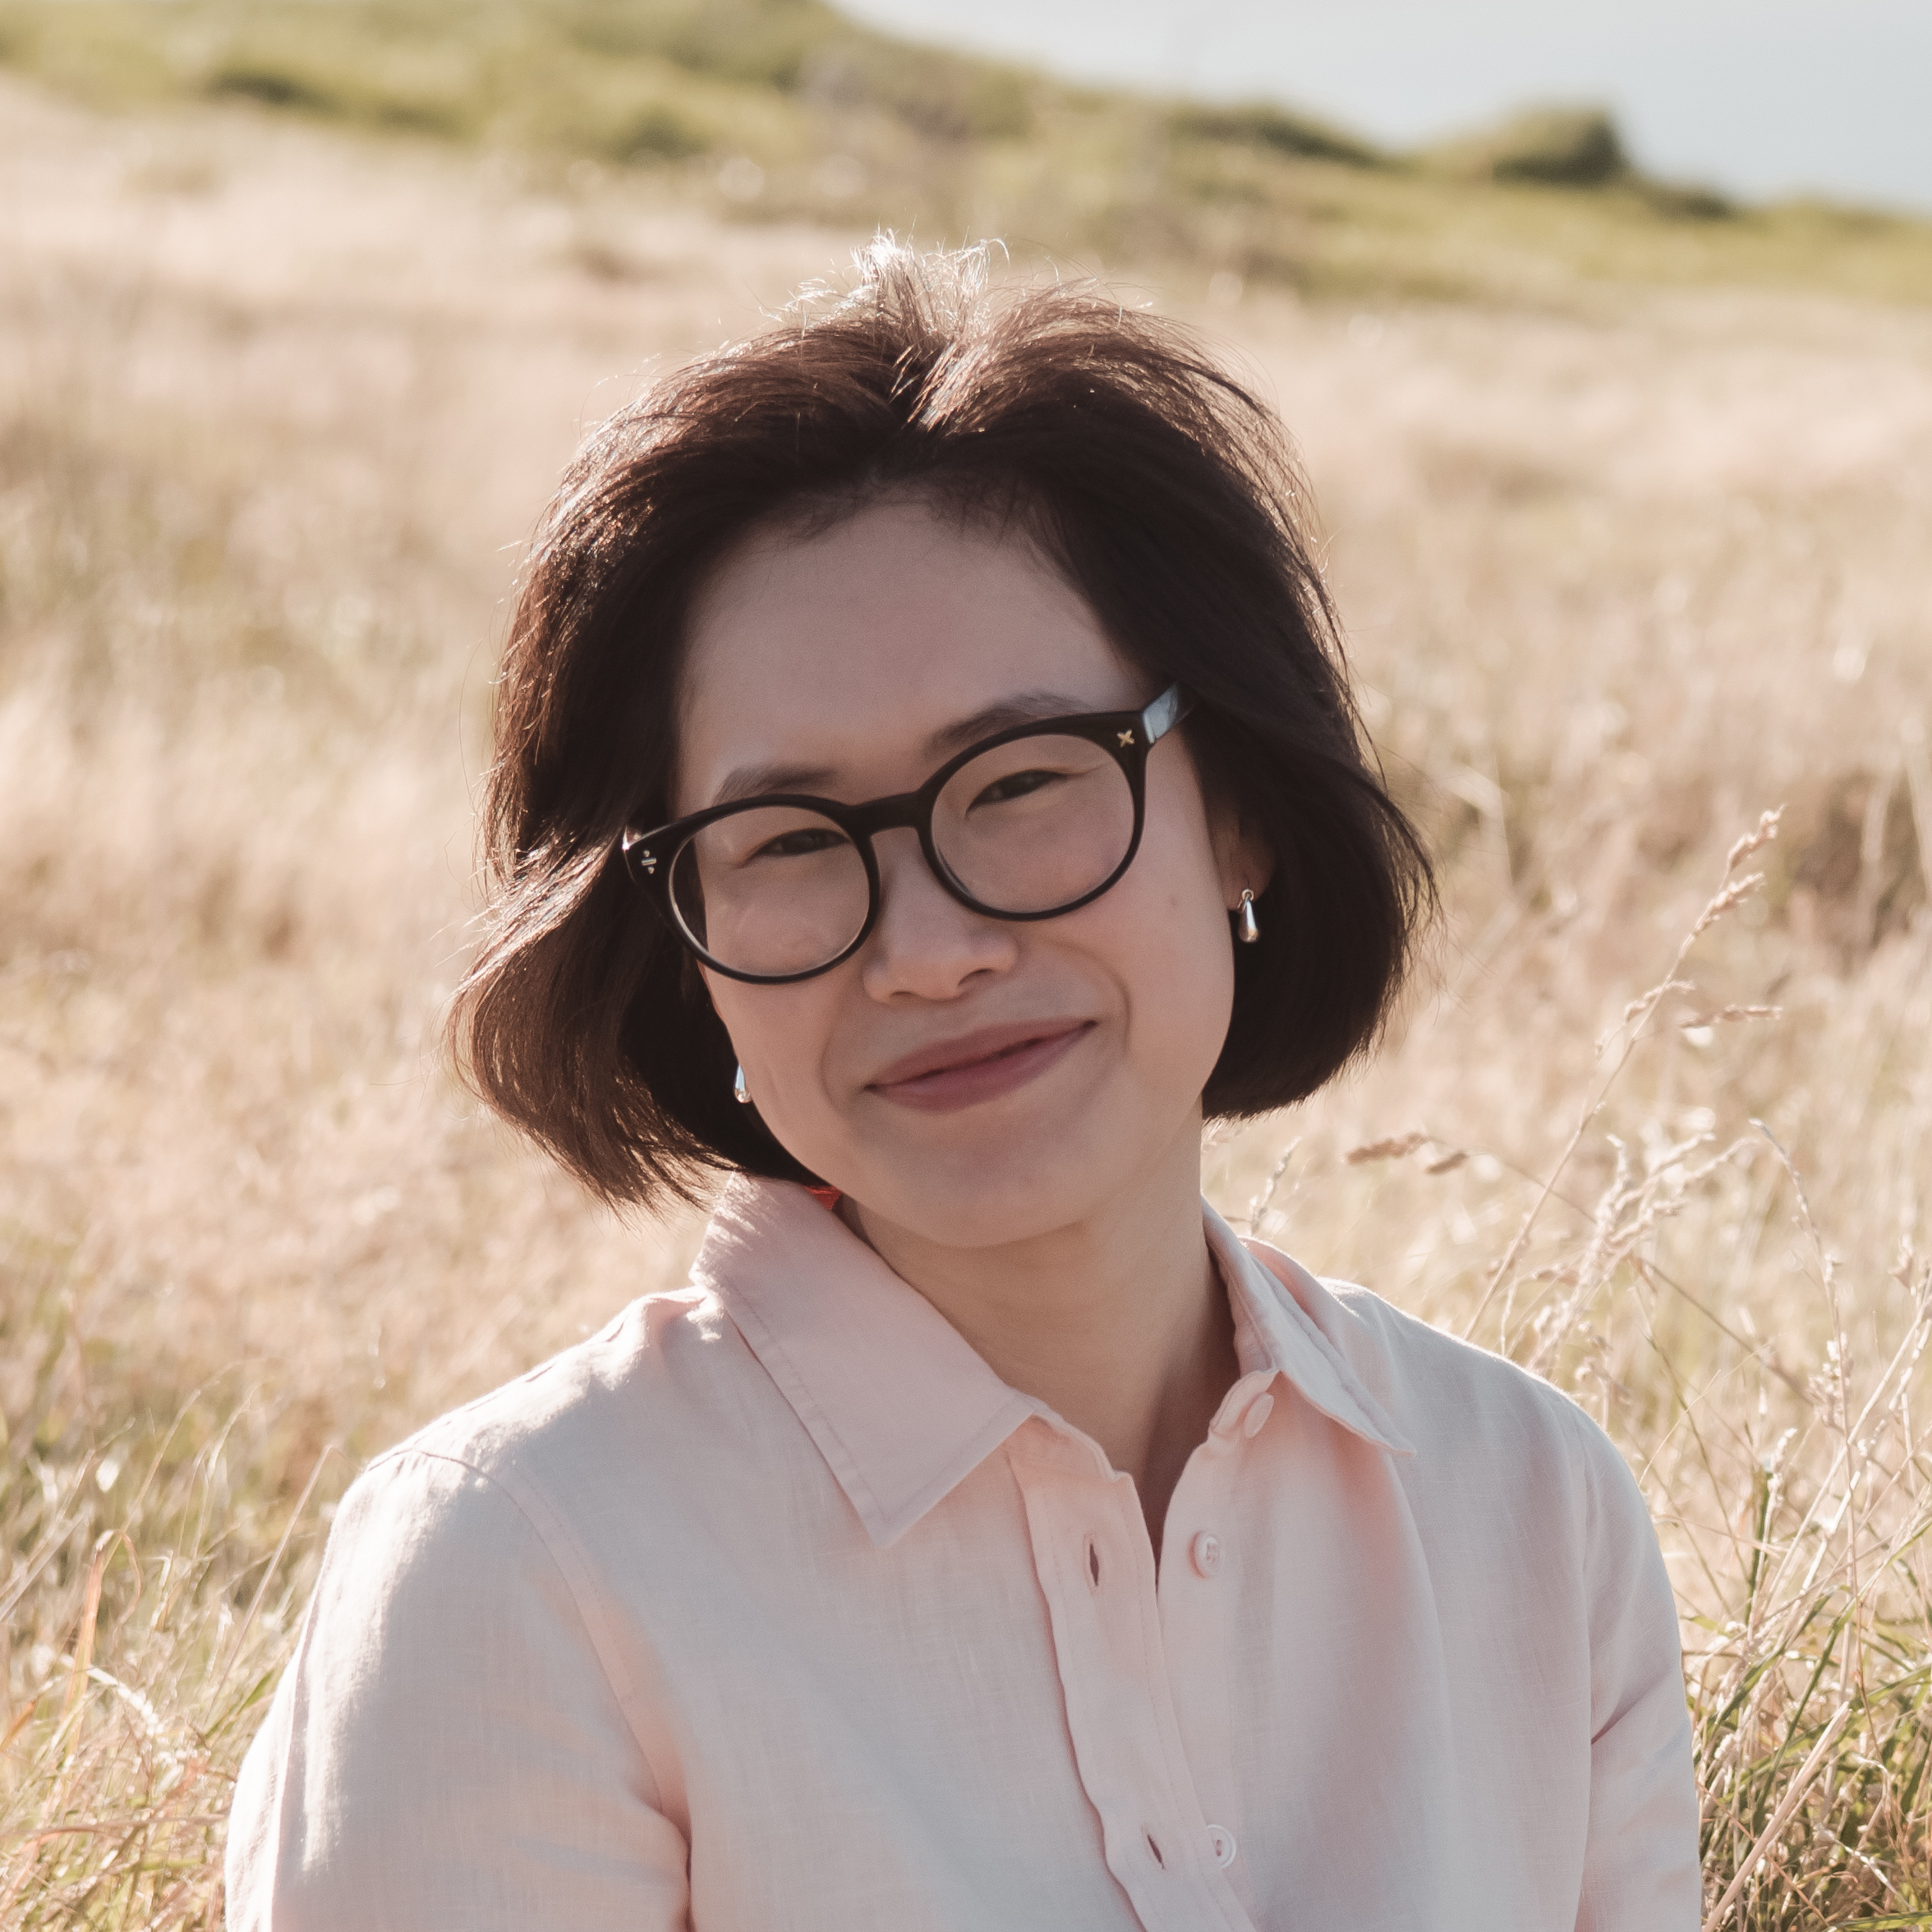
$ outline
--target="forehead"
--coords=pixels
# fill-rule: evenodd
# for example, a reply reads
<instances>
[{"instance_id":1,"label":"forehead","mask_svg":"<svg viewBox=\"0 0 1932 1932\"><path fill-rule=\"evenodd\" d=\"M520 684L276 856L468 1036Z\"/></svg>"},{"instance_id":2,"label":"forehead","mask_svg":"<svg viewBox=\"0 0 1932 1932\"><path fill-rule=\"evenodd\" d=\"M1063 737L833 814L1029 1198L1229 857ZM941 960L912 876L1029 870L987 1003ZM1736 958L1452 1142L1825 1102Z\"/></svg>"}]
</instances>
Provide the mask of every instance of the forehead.
<instances>
[{"instance_id":1,"label":"forehead","mask_svg":"<svg viewBox=\"0 0 1932 1932\"><path fill-rule=\"evenodd\" d=\"M867 794L916 785L926 775L928 743L958 721L1023 695L1065 694L1071 711L1124 709L1142 702L1141 679L1119 658L1085 600L1018 530L994 531L915 499L875 504L820 533L774 529L743 543L709 577L692 605L681 695L676 807L682 813L710 803L735 772L764 766L821 769L839 789Z\"/></svg>"}]
</instances>

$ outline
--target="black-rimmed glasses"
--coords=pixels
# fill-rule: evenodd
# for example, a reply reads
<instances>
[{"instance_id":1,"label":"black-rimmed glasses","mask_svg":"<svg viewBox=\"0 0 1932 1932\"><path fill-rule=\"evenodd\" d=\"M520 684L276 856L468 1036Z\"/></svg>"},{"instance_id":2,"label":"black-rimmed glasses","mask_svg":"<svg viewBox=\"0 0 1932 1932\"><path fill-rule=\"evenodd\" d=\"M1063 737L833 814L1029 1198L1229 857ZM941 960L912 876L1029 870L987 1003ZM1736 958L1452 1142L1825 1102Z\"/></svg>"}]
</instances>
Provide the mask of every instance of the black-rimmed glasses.
<instances>
[{"instance_id":1,"label":"black-rimmed glasses","mask_svg":"<svg viewBox=\"0 0 1932 1932\"><path fill-rule=\"evenodd\" d=\"M625 864L681 940L706 966L738 981L774 984L807 978L836 966L862 945L878 918L881 883L872 840L887 829L914 829L928 867L948 893L976 913L1008 921L1038 921L1072 911L1106 893L1129 868L1143 836L1147 753L1186 714L1189 701L1175 684L1141 711L1061 716L1016 725L968 748L940 767L919 790L852 805L807 794L768 794L713 807L646 831L628 827L620 839Z\"/></svg>"}]
</instances>

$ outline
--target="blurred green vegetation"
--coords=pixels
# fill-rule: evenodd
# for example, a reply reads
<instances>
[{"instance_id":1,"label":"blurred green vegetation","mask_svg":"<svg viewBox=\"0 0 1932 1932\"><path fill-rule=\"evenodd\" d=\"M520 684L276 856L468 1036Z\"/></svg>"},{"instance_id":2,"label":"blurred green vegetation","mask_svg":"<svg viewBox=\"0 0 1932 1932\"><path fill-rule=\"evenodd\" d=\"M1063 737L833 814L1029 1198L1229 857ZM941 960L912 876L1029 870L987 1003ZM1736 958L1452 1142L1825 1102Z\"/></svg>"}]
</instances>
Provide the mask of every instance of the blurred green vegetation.
<instances>
[{"instance_id":1,"label":"blurred green vegetation","mask_svg":"<svg viewBox=\"0 0 1932 1932\"><path fill-rule=\"evenodd\" d=\"M1026 68L913 44L859 26L816 0L0 0L0 62L104 108L223 99L373 130L486 145L564 182L573 167L642 171L737 218L887 226L934 242L1001 234L1016 246L1119 265L1183 261L1312 293L1382 292L1537 299L1582 280L1770 283L1916 302L1932 301L1932 223L1816 204L1743 209L1706 190L1654 182L1632 165L1610 117L1590 108L1543 108L1433 150L1400 155L1313 118L1265 103L1221 105L1074 86Z\"/></svg>"}]
</instances>

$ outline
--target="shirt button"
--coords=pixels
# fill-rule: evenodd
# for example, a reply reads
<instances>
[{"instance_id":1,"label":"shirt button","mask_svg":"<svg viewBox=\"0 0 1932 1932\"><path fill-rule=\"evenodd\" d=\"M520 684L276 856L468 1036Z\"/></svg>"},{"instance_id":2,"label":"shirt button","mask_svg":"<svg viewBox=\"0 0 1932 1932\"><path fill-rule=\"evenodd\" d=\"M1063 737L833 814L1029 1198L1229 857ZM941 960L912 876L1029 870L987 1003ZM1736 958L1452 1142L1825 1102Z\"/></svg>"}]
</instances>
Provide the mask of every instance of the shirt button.
<instances>
[{"instance_id":1,"label":"shirt button","mask_svg":"<svg viewBox=\"0 0 1932 1932\"><path fill-rule=\"evenodd\" d=\"M1265 1392L1249 1406L1242 1421L1243 1433L1249 1439L1254 1438L1265 1424L1274 1406L1274 1397Z\"/></svg>"},{"instance_id":2,"label":"shirt button","mask_svg":"<svg viewBox=\"0 0 1932 1932\"><path fill-rule=\"evenodd\" d=\"M1221 1825L1209 1824L1208 1830L1210 1847L1217 1866L1224 1868L1230 1865L1236 1855L1238 1847L1233 1833Z\"/></svg>"},{"instance_id":3,"label":"shirt button","mask_svg":"<svg viewBox=\"0 0 1932 1932\"><path fill-rule=\"evenodd\" d=\"M1202 1532L1195 1535L1191 1543L1191 1556L1194 1566L1203 1578L1212 1578L1219 1572L1222 1559L1222 1548L1218 1538L1210 1533Z\"/></svg>"}]
</instances>

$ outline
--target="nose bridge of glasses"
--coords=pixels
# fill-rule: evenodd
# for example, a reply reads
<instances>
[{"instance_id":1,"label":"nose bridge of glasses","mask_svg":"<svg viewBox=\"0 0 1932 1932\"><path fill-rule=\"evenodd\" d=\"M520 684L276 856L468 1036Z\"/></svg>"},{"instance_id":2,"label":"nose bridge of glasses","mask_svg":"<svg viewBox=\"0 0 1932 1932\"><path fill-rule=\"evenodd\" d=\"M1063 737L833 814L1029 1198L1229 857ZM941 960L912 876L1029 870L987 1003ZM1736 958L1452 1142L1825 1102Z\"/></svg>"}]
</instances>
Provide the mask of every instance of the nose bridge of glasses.
<instances>
[{"instance_id":1,"label":"nose bridge of glasses","mask_svg":"<svg viewBox=\"0 0 1932 1932\"><path fill-rule=\"evenodd\" d=\"M904 894L902 881L910 880L915 891L927 888L945 898L959 899L959 893L939 865L927 830L927 807L922 794L908 794L867 808L867 822L860 827L872 849L881 912ZM907 837L881 840L880 833L907 833Z\"/></svg>"},{"instance_id":2,"label":"nose bridge of glasses","mask_svg":"<svg viewBox=\"0 0 1932 1932\"><path fill-rule=\"evenodd\" d=\"M901 828L918 829L927 809L927 794L919 792L897 794L844 808L840 814L851 832L870 840L884 831Z\"/></svg>"},{"instance_id":3,"label":"nose bridge of glasses","mask_svg":"<svg viewBox=\"0 0 1932 1932\"><path fill-rule=\"evenodd\" d=\"M917 792L896 794L846 808L841 815L848 831L860 838L871 850L876 895L882 899L889 892L891 881L897 871L906 863L931 872L930 846L926 827L932 787ZM911 841L895 840L880 844L880 835L901 830L916 835Z\"/></svg>"}]
</instances>

